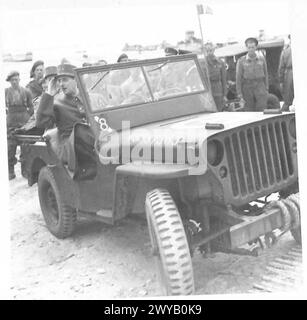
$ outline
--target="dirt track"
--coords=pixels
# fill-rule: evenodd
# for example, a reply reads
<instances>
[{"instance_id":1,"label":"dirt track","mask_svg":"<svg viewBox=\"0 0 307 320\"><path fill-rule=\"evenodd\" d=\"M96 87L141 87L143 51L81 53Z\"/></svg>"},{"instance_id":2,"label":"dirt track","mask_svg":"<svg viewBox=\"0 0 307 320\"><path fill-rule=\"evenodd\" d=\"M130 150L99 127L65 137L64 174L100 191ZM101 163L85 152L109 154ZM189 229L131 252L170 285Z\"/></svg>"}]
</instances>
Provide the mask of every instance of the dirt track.
<instances>
[{"instance_id":1,"label":"dirt track","mask_svg":"<svg viewBox=\"0 0 307 320\"><path fill-rule=\"evenodd\" d=\"M150 253L150 242L145 220L138 218L128 218L122 221L116 226L112 227L102 224L85 220L79 221L75 232L72 238L64 240L59 240L52 236L46 228L40 209L37 193L37 186L28 187L26 180L17 171L17 178L10 182L11 251L12 257L12 281L11 288L14 299L105 299L154 296L160 295L160 291L156 280L154 260ZM259 282L269 261L287 252L295 243L289 232L279 241L275 247L262 252L259 257L243 256L218 253L207 259L203 259L199 253L193 260L196 294L248 293L253 287L254 283Z\"/></svg>"}]
</instances>

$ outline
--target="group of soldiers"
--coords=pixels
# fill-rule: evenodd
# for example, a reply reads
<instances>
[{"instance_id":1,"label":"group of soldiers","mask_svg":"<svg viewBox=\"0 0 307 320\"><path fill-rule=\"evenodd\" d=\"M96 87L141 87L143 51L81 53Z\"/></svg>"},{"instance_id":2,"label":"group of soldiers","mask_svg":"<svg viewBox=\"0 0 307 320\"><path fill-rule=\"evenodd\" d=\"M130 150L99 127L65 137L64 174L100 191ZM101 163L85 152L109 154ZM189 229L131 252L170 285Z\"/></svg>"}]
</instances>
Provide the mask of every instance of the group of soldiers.
<instances>
[{"instance_id":1,"label":"group of soldiers","mask_svg":"<svg viewBox=\"0 0 307 320\"><path fill-rule=\"evenodd\" d=\"M85 130L80 136L75 130L75 123L85 123L85 110L78 89L73 70L76 66L62 62L58 67L52 66L44 67L44 62L40 60L34 63L30 72L31 80L24 89L20 84L20 75L18 71L13 71L8 74L6 81L10 82L11 86L5 89L5 96L7 120L8 168L10 181L16 177L14 167L17 162L16 153L18 143L13 134L22 128L26 130L37 128L43 130L49 129L55 126L57 128L60 145L57 152L60 159L64 159L64 163L70 171L75 169L69 162L72 142L84 157L93 152L94 139L90 132ZM236 88L238 97L244 103L246 111L260 111L266 108L270 95L268 91L268 75L265 57L257 52L258 40L254 38L247 38L245 44L248 52L238 60L236 68ZM207 54L205 59L200 59L201 68L208 71L212 94L218 111L222 111L227 99L227 72L225 63L214 55L215 48L212 43L207 43L205 47ZM280 82L284 99L283 111L288 111L294 97L291 48L290 44L285 47L281 56L279 70ZM166 56L188 53L172 48L165 48ZM21 151L20 158L22 175L26 176L24 159ZM121 54L117 60L118 63L129 61L127 54ZM97 64L107 64L104 60Z\"/></svg>"},{"instance_id":2,"label":"group of soldiers","mask_svg":"<svg viewBox=\"0 0 307 320\"><path fill-rule=\"evenodd\" d=\"M261 53L257 51L258 39L251 37L245 40L245 45L247 50L247 54L238 59L236 66L236 96L240 101L241 105L244 105L243 111L262 111L267 108L281 108L277 97L269 92L269 78L266 60ZM204 48L206 53L206 59L199 59L201 68L208 71L212 94L218 111L223 111L227 100L228 89L227 82L227 70L225 62L221 59L215 56L215 48L214 44L210 42L205 44ZM281 111L288 111L293 102L294 96L291 46L290 42L291 38L289 34L289 44L286 45L280 57L278 73L280 86L284 102ZM173 48L165 49L166 55L175 55L188 52L181 52Z\"/></svg>"}]
</instances>

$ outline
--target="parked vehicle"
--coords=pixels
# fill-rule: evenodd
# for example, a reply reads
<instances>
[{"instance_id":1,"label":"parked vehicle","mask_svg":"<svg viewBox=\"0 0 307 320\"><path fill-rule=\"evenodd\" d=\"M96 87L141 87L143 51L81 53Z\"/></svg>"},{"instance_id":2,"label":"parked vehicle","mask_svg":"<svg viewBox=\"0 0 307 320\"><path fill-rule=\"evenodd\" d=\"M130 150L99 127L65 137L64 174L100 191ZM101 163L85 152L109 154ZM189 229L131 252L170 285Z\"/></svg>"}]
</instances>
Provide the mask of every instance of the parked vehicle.
<instances>
[{"instance_id":1,"label":"parked vehicle","mask_svg":"<svg viewBox=\"0 0 307 320\"><path fill-rule=\"evenodd\" d=\"M258 50L261 53L265 56L267 63L269 78L269 92L277 96L282 101L282 96L278 76L278 71L280 56L284 46L284 39L274 39L272 40L259 41ZM231 82L235 82L236 78L236 63L240 57L246 54L247 50L244 44L234 44L218 48L215 52L216 56L224 59L228 67L227 74L228 78L226 79ZM231 88L232 93L234 88Z\"/></svg>"},{"instance_id":2,"label":"parked vehicle","mask_svg":"<svg viewBox=\"0 0 307 320\"><path fill-rule=\"evenodd\" d=\"M196 54L182 55L75 69L76 79L86 109L88 125L81 124L91 130L95 137L97 161L92 175L86 180L74 180L66 168L55 156L48 132L41 136L16 135L19 140L30 142L25 153L29 185L38 182L38 191L41 209L48 229L58 238L68 238L73 232L77 217L82 215L111 224L131 214L146 212L153 253L158 261L161 285L166 295L184 295L193 294L195 290L192 262L193 253L198 249L205 253L216 251L231 252L244 245L254 245L263 235L269 243L276 239L276 229L290 230L296 240L300 243L300 227L298 193L298 176L295 122L295 113L229 112L217 112L206 78L202 72ZM266 198L273 193L279 193L282 200L269 203Z\"/></svg>"}]
</instances>

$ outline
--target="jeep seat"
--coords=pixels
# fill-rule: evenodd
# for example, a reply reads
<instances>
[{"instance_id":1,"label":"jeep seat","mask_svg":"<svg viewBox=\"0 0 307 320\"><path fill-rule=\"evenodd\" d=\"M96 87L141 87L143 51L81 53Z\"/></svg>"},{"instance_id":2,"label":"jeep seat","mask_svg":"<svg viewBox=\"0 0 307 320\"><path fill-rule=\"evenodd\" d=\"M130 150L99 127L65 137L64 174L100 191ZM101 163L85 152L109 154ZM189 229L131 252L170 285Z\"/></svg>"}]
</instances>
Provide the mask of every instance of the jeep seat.
<instances>
[{"instance_id":1,"label":"jeep seat","mask_svg":"<svg viewBox=\"0 0 307 320\"><path fill-rule=\"evenodd\" d=\"M46 141L47 145L49 145L52 151L56 154L57 154L57 150L59 149L59 136L58 129L56 128L51 128L53 129L48 129L43 135L44 140Z\"/></svg>"}]
</instances>

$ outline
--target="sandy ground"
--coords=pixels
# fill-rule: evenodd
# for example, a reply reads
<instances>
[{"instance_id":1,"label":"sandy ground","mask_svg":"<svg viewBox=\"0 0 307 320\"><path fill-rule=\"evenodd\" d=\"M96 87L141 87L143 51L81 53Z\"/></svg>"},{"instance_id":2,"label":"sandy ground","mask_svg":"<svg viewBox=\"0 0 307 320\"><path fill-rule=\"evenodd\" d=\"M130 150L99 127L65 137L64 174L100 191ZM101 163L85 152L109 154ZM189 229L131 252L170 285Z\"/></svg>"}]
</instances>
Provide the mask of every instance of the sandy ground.
<instances>
[{"instance_id":1,"label":"sandy ground","mask_svg":"<svg viewBox=\"0 0 307 320\"><path fill-rule=\"evenodd\" d=\"M113 227L87 220L79 221L73 237L65 240L58 240L48 232L40 210L37 192L37 185L28 188L26 180L17 171L17 179L10 181L11 252L11 264L12 276L11 293L15 299L107 299L152 296L159 296L161 292L158 285L154 260L150 252L150 240L145 219L129 217ZM196 290L196 294L247 293L265 272L265 268L268 262L274 258L287 252L295 243L289 232L272 248L261 252L260 256L256 257L217 253L205 260L199 253L193 259L193 264Z\"/></svg>"}]
</instances>

